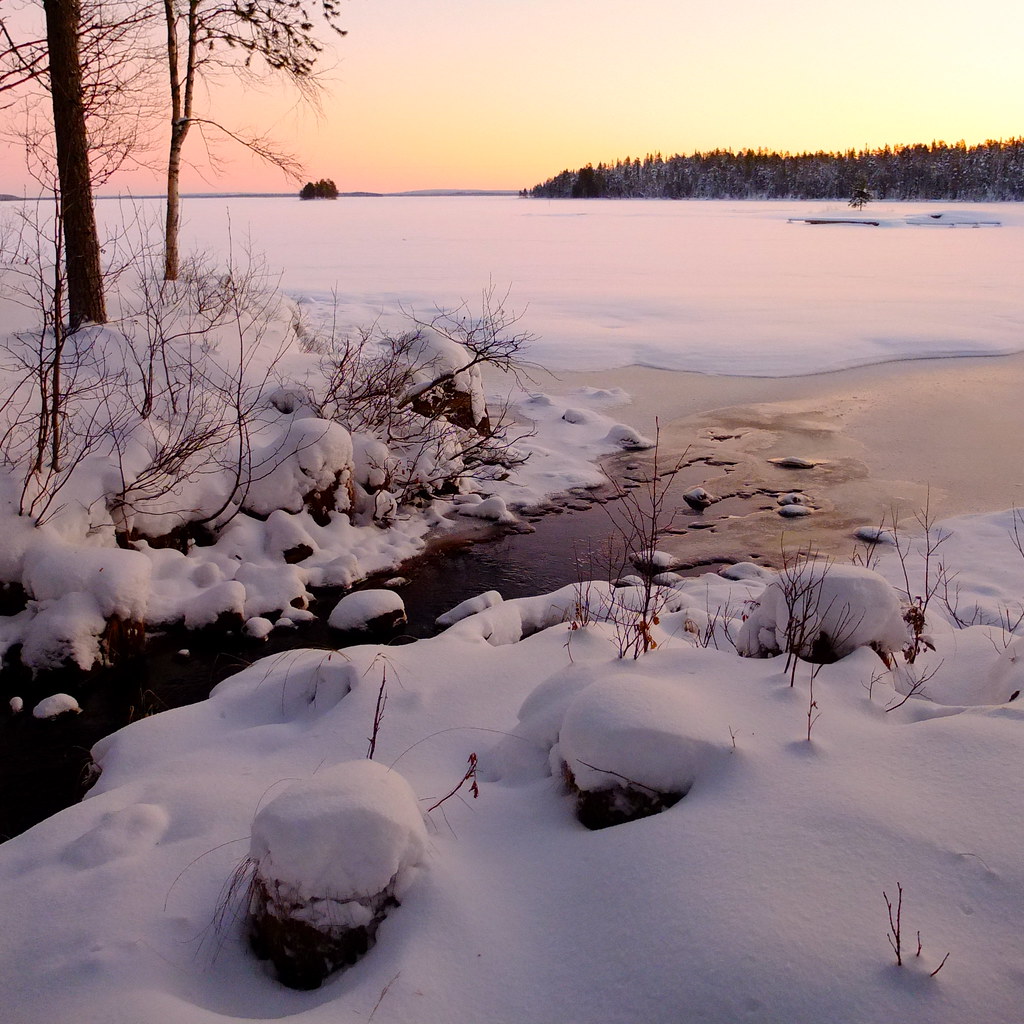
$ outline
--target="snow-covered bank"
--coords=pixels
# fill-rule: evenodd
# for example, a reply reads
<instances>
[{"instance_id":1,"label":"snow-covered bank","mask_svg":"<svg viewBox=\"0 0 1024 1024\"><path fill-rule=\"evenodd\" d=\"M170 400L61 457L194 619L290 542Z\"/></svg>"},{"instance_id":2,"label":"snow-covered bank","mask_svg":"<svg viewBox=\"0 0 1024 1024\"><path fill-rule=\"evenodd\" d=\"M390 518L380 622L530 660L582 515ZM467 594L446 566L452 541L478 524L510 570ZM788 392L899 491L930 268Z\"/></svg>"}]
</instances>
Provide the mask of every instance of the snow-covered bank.
<instances>
[{"instance_id":1,"label":"snow-covered bank","mask_svg":"<svg viewBox=\"0 0 1024 1024\"><path fill-rule=\"evenodd\" d=\"M1017 639L1004 649L997 626L954 627L940 599L929 603L927 639L937 650L893 672L867 647L819 670L801 661L792 687L784 658L740 659L729 644L771 577L737 570L732 581L716 576L678 582L664 592L655 648L635 660L616 657L616 634L633 599L621 591L619 625L596 622L611 595L603 585L515 602L487 601L445 633L409 647L299 652L259 663L220 686L209 701L135 723L98 746L104 773L88 799L0 848L0 908L13 929L0 968L7 1013L21 1024L73 1018L87 1024L158 1019L172 1024L293 1017L309 1021L564 1021L611 1022L696 1020L954 1024L977 1017L1004 1024L1019 1020L1024 800L1015 782L1024 712L1010 697L1022 682ZM431 841L420 868L364 959L311 994L284 990L247 948L241 922L230 912L216 921L233 868L247 855L252 817L292 783L364 754L383 682L388 696L374 758L401 773L426 809L454 788L475 753L479 798L451 799L427 816ZM671 773L685 748L687 795L661 814L592 833L577 822L557 771L558 757L594 758L596 771L644 774L651 751L678 751L654 765ZM959 571L959 615L993 621L1021 601L1021 559L1011 540L1015 517L1003 514L946 523L942 561ZM901 886L901 967L896 966L884 893L895 903ZM878 565L899 589L904 573L891 547ZM912 695L907 671L916 670L934 701ZM920 589L924 564L915 556L909 564L911 588Z\"/></svg>"},{"instance_id":2,"label":"snow-covered bank","mask_svg":"<svg viewBox=\"0 0 1024 1024\"><path fill-rule=\"evenodd\" d=\"M428 532L448 530L459 517L515 526L517 511L540 503L551 493L605 482L593 463L598 454L651 443L605 412L627 398L622 392L585 389L563 400L533 391L486 395L479 365L514 363L529 338L514 331L515 317L496 306L475 317L460 309L392 334L370 327L339 334L329 313L297 307L251 267L223 275L191 267L180 283L158 286L142 265L136 281L111 289L112 323L66 335L33 326L47 311L33 307L31 284L45 288L46 273L10 259L3 269L1 313L7 313L0 365L0 527L5 535L0 574L9 607L0 618L0 659L13 652L33 671L74 666L84 669L137 647L145 629L182 621L189 628L250 623L249 635L307 620L311 587L347 587L422 550Z\"/></svg>"}]
</instances>

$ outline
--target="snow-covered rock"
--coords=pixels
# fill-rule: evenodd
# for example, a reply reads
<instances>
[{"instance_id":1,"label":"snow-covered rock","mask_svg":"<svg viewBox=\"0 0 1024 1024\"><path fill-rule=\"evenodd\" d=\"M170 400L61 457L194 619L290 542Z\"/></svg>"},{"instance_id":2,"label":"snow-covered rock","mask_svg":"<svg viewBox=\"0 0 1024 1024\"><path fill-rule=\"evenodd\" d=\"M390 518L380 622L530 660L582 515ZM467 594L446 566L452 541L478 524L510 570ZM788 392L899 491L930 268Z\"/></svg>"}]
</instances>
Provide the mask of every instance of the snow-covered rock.
<instances>
[{"instance_id":1,"label":"snow-covered rock","mask_svg":"<svg viewBox=\"0 0 1024 1024\"><path fill-rule=\"evenodd\" d=\"M253 452L250 478L243 500L243 507L261 515L268 515L279 509L294 513L300 512L311 500L322 506L314 515L322 515L333 510L344 511L350 507L350 496L347 489L352 476L353 448L350 435L339 423L315 418L288 420L282 431Z\"/></svg>"},{"instance_id":2,"label":"snow-covered rock","mask_svg":"<svg viewBox=\"0 0 1024 1024\"><path fill-rule=\"evenodd\" d=\"M67 713L81 713L81 708L75 698L65 693L56 693L42 700L33 708L32 714L35 719L51 719Z\"/></svg>"},{"instance_id":3,"label":"snow-covered rock","mask_svg":"<svg viewBox=\"0 0 1024 1024\"><path fill-rule=\"evenodd\" d=\"M332 765L308 780L295 783L262 807L252 822L249 859L254 875L250 888L250 934L255 950L273 961L281 981L293 988L316 988L331 972L353 962L373 944L379 923L408 885L411 875L426 853L426 830L413 791L396 771L366 759Z\"/></svg>"},{"instance_id":4,"label":"snow-covered rock","mask_svg":"<svg viewBox=\"0 0 1024 1024\"><path fill-rule=\"evenodd\" d=\"M634 677L596 682L582 690L568 705L552 755L567 765L579 789L586 791L610 789L628 782L663 793L686 794L705 765L716 756L717 748L701 735L700 723L679 688L661 680Z\"/></svg>"},{"instance_id":5,"label":"snow-covered rock","mask_svg":"<svg viewBox=\"0 0 1024 1024\"><path fill-rule=\"evenodd\" d=\"M407 621L403 599L395 591L380 589L368 589L344 595L333 609L328 619L328 625L335 629L345 631L371 631L381 628L393 628Z\"/></svg>"},{"instance_id":6,"label":"snow-covered rock","mask_svg":"<svg viewBox=\"0 0 1024 1024\"><path fill-rule=\"evenodd\" d=\"M517 518L508 508L504 500L497 495L475 501L459 504L457 510L459 515L487 520L503 524L517 523Z\"/></svg>"},{"instance_id":7,"label":"snow-covered rock","mask_svg":"<svg viewBox=\"0 0 1024 1024\"><path fill-rule=\"evenodd\" d=\"M24 629L21 661L34 671L60 668L71 664L86 671L102 659L103 654L100 639L107 627L107 622L97 601L91 594L73 590L64 596L41 602Z\"/></svg>"},{"instance_id":8,"label":"snow-covered rock","mask_svg":"<svg viewBox=\"0 0 1024 1024\"><path fill-rule=\"evenodd\" d=\"M436 618L436 624L443 627L447 627L469 616L502 602L503 598L497 590L490 590L462 602Z\"/></svg>"}]
</instances>

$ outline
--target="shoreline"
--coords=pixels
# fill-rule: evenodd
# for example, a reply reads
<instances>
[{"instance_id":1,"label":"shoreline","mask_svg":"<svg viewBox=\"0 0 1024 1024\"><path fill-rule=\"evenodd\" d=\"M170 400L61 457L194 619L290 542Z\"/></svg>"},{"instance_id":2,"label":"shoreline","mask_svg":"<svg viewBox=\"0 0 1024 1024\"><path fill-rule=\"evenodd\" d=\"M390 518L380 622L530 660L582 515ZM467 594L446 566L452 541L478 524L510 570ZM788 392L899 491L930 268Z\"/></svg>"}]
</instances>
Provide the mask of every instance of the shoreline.
<instances>
[{"instance_id":1,"label":"shoreline","mask_svg":"<svg viewBox=\"0 0 1024 1024\"><path fill-rule=\"evenodd\" d=\"M893 361L836 371L783 378L718 376L634 366L612 370L559 372L530 368L530 387L563 395L581 387L624 389L632 401L614 408L624 421L650 436L660 431L662 469L672 466L685 452L687 465L677 486L702 486L715 495L746 494L744 508L711 505L703 522L684 521L665 546L685 564L778 556L781 547L807 547L842 558L851 556L857 526L877 526L897 509L903 529L920 530L915 517L926 509L931 520L1024 506L1024 478L1015 474L1024 425L1024 353L1016 355ZM773 496L789 490L803 491L816 511L802 519L781 519ZM619 476L651 459L634 455L603 460L609 475ZM782 469L767 460L791 455L820 462L811 469Z\"/></svg>"}]
</instances>

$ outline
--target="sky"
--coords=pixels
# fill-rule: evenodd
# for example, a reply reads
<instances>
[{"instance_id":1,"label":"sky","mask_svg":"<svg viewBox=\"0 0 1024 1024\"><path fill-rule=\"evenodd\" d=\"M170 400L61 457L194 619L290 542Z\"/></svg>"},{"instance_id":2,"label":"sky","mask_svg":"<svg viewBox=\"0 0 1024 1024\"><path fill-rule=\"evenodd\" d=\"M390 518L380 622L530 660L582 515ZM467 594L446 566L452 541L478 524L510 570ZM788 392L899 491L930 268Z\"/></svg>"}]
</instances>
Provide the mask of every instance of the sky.
<instances>
[{"instance_id":1,"label":"sky","mask_svg":"<svg viewBox=\"0 0 1024 1024\"><path fill-rule=\"evenodd\" d=\"M318 116L278 82L261 91L226 84L201 100L228 127L264 130L301 160L307 178L331 177L342 190L392 191L436 187L514 189L529 187L566 168L644 154L747 147L794 151L848 149L937 140L975 142L1024 134L1024 63L1019 58L1019 40L1024 37L1024 5L1018 0L899 0L860 0L855 6L810 0L735 0L719 6L679 0L531 0L347 0L341 15L347 36L330 41L325 56L325 88ZM196 163L182 178L186 190L290 191L294 185L279 170L259 164L232 147L219 149L225 165L216 176L203 166L205 153L197 141L188 153ZM0 191L19 193L29 184L15 146L0 155ZM117 176L104 191L160 191L157 172L140 171ZM157 164L163 142L153 147Z\"/></svg>"}]
</instances>

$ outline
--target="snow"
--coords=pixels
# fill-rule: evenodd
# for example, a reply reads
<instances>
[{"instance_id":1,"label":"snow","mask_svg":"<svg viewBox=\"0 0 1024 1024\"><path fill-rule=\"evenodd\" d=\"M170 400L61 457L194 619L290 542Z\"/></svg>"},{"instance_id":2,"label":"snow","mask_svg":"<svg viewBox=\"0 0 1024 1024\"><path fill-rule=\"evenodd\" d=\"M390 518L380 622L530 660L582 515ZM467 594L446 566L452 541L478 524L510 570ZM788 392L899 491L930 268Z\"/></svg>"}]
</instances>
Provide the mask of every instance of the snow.
<instances>
[{"instance_id":1,"label":"snow","mask_svg":"<svg viewBox=\"0 0 1024 1024\"><path fill-rule=\"evenodd\" d=\"M392 590L378 589L367 589L348 594L341 598L329 615L328 624L333 628L340 630L366 630L374 621L383 617L405 619L405 610L402 598Z\"/></svg>"},{"instance_id":2,"label":"snow","mask_svg":"<svg viewBox=\"0 0 1024 1024\"><path fill-rule=\"evenodd\" d=\"M791 217L850 214L843 202L590 201L489 198L352 198L318 206L317 216L295 232L295 200L283 199L185 199L185 239L201 251L224 251L230 221L249 224L253 243L283 267L282 287L315 305L328 304L337 288L345 318L367 324L394 314L399 303L428 317L435 305L454 306L477 295L489 278L501 288L513 285L510 304L525 310L522 326L539 336L530 358L549 369L594 369L638 365L732 375L791 376L910 358L1005 354L1023 350L1024 300L1019 285L1024 215L1018 203L977 204L872 202L865 212L890 228L837 229L787 223ZM966 216L999 221L1002 227L985 230L936 230L907 225L906 218L934 219L945 222ZM100 219L113 215L112 204L99 203Z\"/></svg>"},{"instance_id":3,"label":"snow","mask_svg":"<svg viewBox=\"0 0 1024 1024\"><path fill-rule=\"evenodd\" d=\"M295 782L263 806L253 820L249 855L263 879L287 883L300 899L329 896L348 898L373 895L383 890L397 875L399 892L408 882L404 876L423 859L428 841L424 822L413 791L399 773L370 760L357 760L331 765L307 780Z\"/></svg>"},{"instance_id":4,"label":"snow","mask_svg":"<svg viewBox=\"0 0 1024 1024\"><path fill-rule=\"evenodd\" d=\"M748 562L692 579L661 572L650 589L591 581L513 601L489 591L448 611L442 635L406 646L293 651L261 660L219 685L206 701L139 720L93 747L102 774L83 801L0 846L0 918L17 924L0 943L5 1017L22 1024L154 1020L183 1024L298 1018L309 1024L515 1020L524 1024L731 1021L942 1024L1018 1024L1024 997L1019 923L1024 912L1024 792L1017 782L1023 721L1020 514L1009 510L940 523L942 590L923 536L874 530L871 567L793 561L782 575ZM797 204L372 200L333 203L296 239L288 201L232 200L286 268L284 285L312 318L330 309L329 290L342 280L341 313L356 324L476 293L482 267L530 302L524 325L543 336L529 357L551 368L642 363L720 373L798 374L896 358L1019 351L1024 319L1017 282L1024 215L1008 203L992 211L998 231L921 231L906 218L930 215L928 205L879 207L886 231L788 225ZM138 541L134 552L115 547L116 516L102 498L150 457L157 433L134 429L119 454L91 453L39 529L26 529L9 474L0 474L3 577L29 582L29 607L0 623L0 637L34 668L93 664L110 613L206 627L228 612L253 637L307 618L310 587L354 582L399 564L458 513L489 508L512 516L556 491L599 484L598 455L651 443L616 417L626 393L585 387L562 396L523 387L508 395L526 462L506 478L459 479L455 493L417 511L391 492L396 472L427 471L448 458L443 443L421 464L377 437L325 423L307 400L317 363L292 345L285 361L289 379L262 382L252 440L259 459L287 455L250 481L249 508L186 553ZM378 890L398 875L401 895L367 957L310 994L284 990L248 949L233 881L251 866L313 898ZM581 826L561 779L563 759L584 789L627 779L686 795L663 813L592 833ZM180 518L216 511L226 484L212 471L172 498ZM336 480L352 485L353 506L318 523L299 498ZM338 604L331 625L402 607L393 591L361 591ZM838 662L820 665L768 656L794 639L805 655L817 630L839 641ZM191 233L219 249L223 201L187 201ZM903 887L904 967L894 966L884 897ZM277 311L273 346L288 339L293 305ZM914 606L926 619L916 645L904 615ZM655 646L636 658L627 655L643 628ZM163 498L134 522L164 522ZM224 355L231 338L221 330L208 343ZM664 569L671 556L646 551L644 561ZM57 693L48 702L69 711L74 699Z\"/></svg>"},{"instance_id":5,"label":"snow","mask_svg":"<svg viewBox=\"0 0 1024 1024\"><path fill-rule=\"evenodd\" d=\"M694 607L730 604L729 631L740 631L747 600L763 598L773 574L762 570L676 581L654 630L659 646L635 660L616 656L616 622L595 614L612 592L594 583L589 621L570 629L581 589L482 606L437 637L398 648L363 646L338 652L296 651L263 660L221 684L207 701L138 721L96 746L103 773L86 800L0 847L0 913L19 924L0 961L6 1012L22 1024L74 1018L87 1022L151 1018L182 1024L298 1016L309 1022L380 1020L576 1020L607 1024L678 1021L681 1005L694 1020L936 1024L975 1019L979 1005L992 1024L1016 1023L1024 993L1019 971L1024 796L1015 782L1024 709L1014 702L938 704L917 694L901 704L900 679L864 648L816 670L801 661L792 687L782 658L741 659L726 641L704 648L683 625ZM275 879L288 877L305 891L369 891L417 863L368 956L312 993L287 992L250 952L226 883L249 851ZM600 786L610 771L687 794L663 813L594 833L583 828L550 762L571 757L579 781ZM1007 557L1009 516L997 514L942 523L954 553L968 551L987 594L964 590L962 600L1019 601L1020 569L1007 587L988 584ZM998 678L1019 664L1019 641L997 652L991 625L955 630L940 605L928 617L937 657L957 660L950 676ZM882 891L893 897L902 885L904 967L895 967ZM382 681L389 696L373 762L362 760ZM463 790L423 817L464 776L470 752L478 755L478 799ZM887 547L878 572L897 584L902 574L897 554ZM819 717L805 738L811 681Z\"/></svg>"},{"instance_id":6,"label":"snow","mask_svg":"<svg viewBox=\"0 0 1024 1024\"><path fill-rule=\"evenodd\" d=\"M56 693L42 700L33 708L32 714L35 719L50 719L66 713L80 713L81 709L75 698L65 693ZM21 710L13 707L12 710Z\"/></svg>"}]
</instances>

